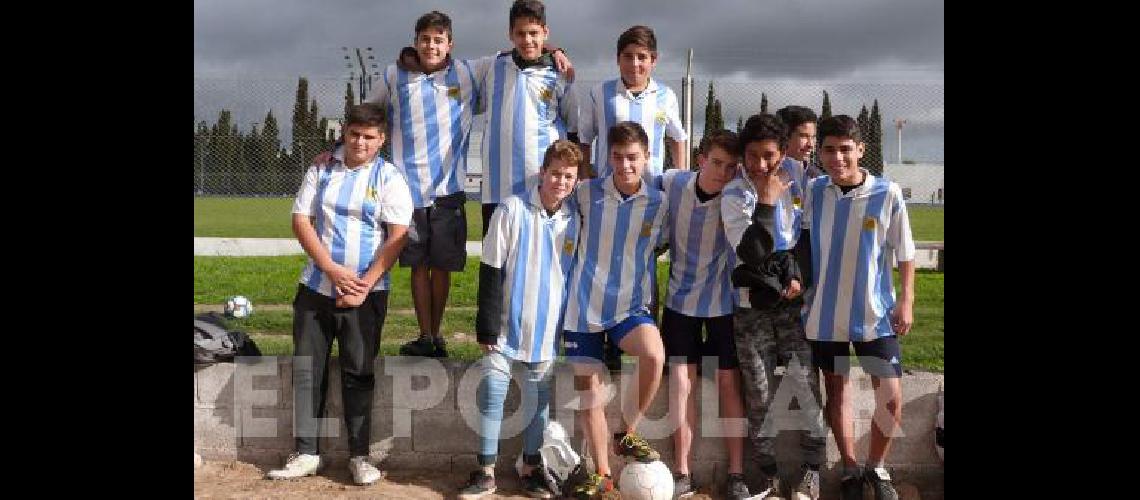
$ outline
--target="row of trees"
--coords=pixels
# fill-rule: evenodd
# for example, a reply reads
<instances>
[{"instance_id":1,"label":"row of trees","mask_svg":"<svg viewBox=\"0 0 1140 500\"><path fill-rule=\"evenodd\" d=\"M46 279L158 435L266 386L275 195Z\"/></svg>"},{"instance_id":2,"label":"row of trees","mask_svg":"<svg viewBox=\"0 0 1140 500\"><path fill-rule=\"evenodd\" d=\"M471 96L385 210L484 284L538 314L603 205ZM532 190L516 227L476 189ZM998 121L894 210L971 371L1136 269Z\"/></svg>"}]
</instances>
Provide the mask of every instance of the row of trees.
<instances>
[{"instance_id":1,"label":"row of trees","mask_svg":"<svg viewBox=\"0 0 1140 500\"><path fill-rule=\"evenodd\" d=\"M298 82L292 118L291 143L288 149L281 144L280 127L271 109L260 124L252 124L248 133L242 132L229 110L222 108L212 126L203 120L195 124L194 159L195 192L201 194L259 194L284 195L296 193L304 172L312 158L321 151L328 149L335 138L331 132L327 136L328 119L321 117L316 100L309 97L307 80L302 77ZM352 98L350 84L346 101Z\"/></svg>"},{"instance_id":2,"label":"row of trees","mask_svg":"<svg viewBox=\"0 0 1140 500\"><path fill-rule=\"evenodd\" d=\"M285 148L281 143L278 122L270 110L260 125L253 124L248 133L243 133L227 108L220 110L217 120L211 125L204 120L196 123L194 148L195 192L202 194L267 194L286 195L295 193L305 170L314 156L330 147L335 139L334 134L328 127L328 119L321 116L315 97L310 99L308 80L301 76L298 81L293 110L290 148ZM869 110L863 105L856 119L868 149L859 164L877 176L882 174L884 159L882 152L882 124L877 99ZM725 128L721 101L716 97L714 84L710 81L706 101L704 134ZM832 116L829 94L825 90L819 114L820 119ZM356 100L351 83L346 83L344 113ZM766 94L762 92L759 112L769 113ZM666 148L665 166L670 169L674 164L670 149ZM697 144L692 144L690 165L696 167ZM745 113L741 113L736 125L736 132L742 131ZM383 155L388 158L387 143Z\"/></svg>"},{"instance_id":3,"label":"row of trees","mask_svg":"<svg viewBox=\"0 0 1140 500\"><path fill-rule=\"evenodd\" d=\"M882 126L878 103L876 98L870 111L863 105L856 120L866 146L866 151L859 164L876 176L882 175L884 160L882 152ZM715 95L714 83L710 82L706 99L705 118L705 125L703 131L705 135L714 130L720 130L725 128L721 102ZM827 91L823 91L823 99L818 114L820 120L832 116L830 100ZM767 95L762 92L759 113L769 113ZM736 132L740 133L743 129L744 121L743 117L749 113L742 113L736 124ZM696 155L697 147L694 143L691 165L696 166ZM666 158L667 165L672 165L671 158ZM818 163L818 154L812 160Z\"/></svg>"}]
</instances>

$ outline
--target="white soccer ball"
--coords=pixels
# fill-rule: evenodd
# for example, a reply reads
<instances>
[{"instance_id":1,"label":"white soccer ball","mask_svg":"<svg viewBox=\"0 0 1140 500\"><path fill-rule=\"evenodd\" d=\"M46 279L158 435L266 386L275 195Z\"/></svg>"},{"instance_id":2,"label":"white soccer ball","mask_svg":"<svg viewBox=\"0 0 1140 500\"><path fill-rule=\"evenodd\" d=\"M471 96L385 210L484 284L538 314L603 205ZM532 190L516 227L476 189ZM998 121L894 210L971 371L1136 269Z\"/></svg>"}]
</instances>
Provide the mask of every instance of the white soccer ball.
<instances>
[{"instance_id":1,"label":"white soccer ball","mask_svg":"<svg viewBox=\"0 0 1140 500\"><path fill-rule=\"evenodd\" d=\"M618 488L623 499L636 500L670 500L673 495L673 477L667 466L659 460L651 463L631 462L624 467L619 477Z\"/></svg>"},{"instance_id":2,"label":"white soccer ball","mask_svg":"<svg viewBox=\"0 0 1140 500\"><path fill-rule=\"evenodd\" d=\"M240 296L233 296L227 299L224 305L224 313L227 317L234 318L243 318L252 315L253 311L253 307L252 303L248 298L238 295Z\"/></svg>"}]
</instances>

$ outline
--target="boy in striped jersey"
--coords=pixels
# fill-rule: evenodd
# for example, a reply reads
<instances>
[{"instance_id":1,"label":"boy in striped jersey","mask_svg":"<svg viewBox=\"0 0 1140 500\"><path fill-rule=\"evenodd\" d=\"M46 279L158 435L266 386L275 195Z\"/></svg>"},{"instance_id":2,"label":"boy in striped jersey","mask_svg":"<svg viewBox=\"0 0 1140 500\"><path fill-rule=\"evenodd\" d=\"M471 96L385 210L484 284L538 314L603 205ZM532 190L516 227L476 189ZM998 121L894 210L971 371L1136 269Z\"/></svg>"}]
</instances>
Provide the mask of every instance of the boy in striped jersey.
<instances>
[{"instance_id":1,"label":"boy in striped jersey","mask_svg":"<svg viewBox=\"0 0 1140 500\"><path fill-rule=\"evenodd\" d=\"M865 150L856 121L847 115L840 115L820 121L821 159L827 176L813 179L807 186L803 222L806 231L800 239L799 249L810 249L810 286L805 296L805 331L811 345L813 361L823 371L827 395L827 415L844 464L841 491L844 499L861 499L863 483L870 484L878 500L898 498L883 463L901 419L901 356L896 335L907 335L913 323L914 279L914 249L906 206L899 185L884 178L876 177L857 165ZM865 471L862 475L854 455L855 442L853 416L848 390L851 345L863 369L871 376L876 404ZM898 261L901 293L897 301L892 283L892 258Z\"/></svg>"},{"instance_id":2,"label":"boy in striped jersey","mask_svg":"<svg viewBox=\"0 0 1140 500\"><path fill-rule=\"evenodd\" d=\"M699 172L672 169L658 177L660 186L668 195L669 211L671 265L661 329L662 337L671 374L669 389L676 431L673 436L676 461L673 469L675 478L674 497L690 496L696 489L689 476L689 453L691 449L695 412L691 391L702 356L715 356L718 360L716 379L723 416L737 423L744 415L740 390L740 375L732 324L733 302L730 274L734 258L722 229L721 214L721 191L737 174L738 143L736 133L719 129L702 138L698 158ZM744 429L741 425L725 429L728 458L728 482L726 488L730 498L741 499L750 496L744 481L742 465ZM702 340L702 326L708 337Z\"/></svg>"},{"instance_id":3,"label":"boy in striped jersey","mask_svg":"<svg viewBox=\"0 0 1140 500\"><path fill-rule=\"evenodd\" d=\"M588 158L591 150L590 143L596 139L594 169L599 177L604 177L611 171L608 159L609 150L605 132L620 121L638 122L650 137L648 162L643 175L648 179L663 173L666 142L665 136L674 139L667 144L672 150L672 157L678 169L688 169L688 148L687 135L680 118L678 101L672 89L651 78L658 56L655 32L647 26L635 25L623 32L617 40L616 49L620 78L605 81L593 87L582 100L577 130L579 139ZM650 277L652 290L650 309L654 318L658 317L659 297L655 259ZM606 361L611 370L620 365L620 351L606 350Z\"/></svg>"},{"instance_id":4,"label":"boy in striped jersey","mask_svg":"<svg viewBox=\"0 0 1140 500\"><path fill-rule=\"evenodd\" d=\"M605 132L620 121L638 122L650 136L649 150L650 156L645 172L646 177L663 174L666 136L672 139L669 144L677 169L688 169L688 157L687 136L680 118L678 101L672 89L651 77L658 55L654 31L647 26L637 25L628 29L619 36L617 43L617 61L621 77L600 83L589 90L588 95L583 97L578 129L578 137L588 157L591 150L589 144L597 138L593 164L599 178L611 173L607 156L609 152Z\"/></svg>"},{"instance_id":5,"label":"boy in striped jersey","mask_svg":"<svg viewBox=\"0 0 1140 500\"><path fill-rule=\"evenodd\" d=\"M328 361L334 337L339 339L344 417L349 436L350 468L356 484L371 484L382 476L368 461L374 382L373 368L386 311L389 283L387 273L402 249L413 207L406 182L396 167L377 155L385 138L386 114L378 105L362 104L349 109L343 134L345 146L328 165L309 167L294 204L292 228L308 257L293 305L294 364L293 368L296 450L283 469L268 472L270 479L286 479L315 474L321 466L318 446L319 418L323 415L328 381Z\"/></svg>"},{"instance_id":6,"label":"boy in striped jersey","mask_svg":"<svg viewBox=\"0 0 1140 500\"><path fill-rule=\"evenodd\" d=\"M582 228L567 299L565 319L565 353L575 372L575 387L582 395L582 406L578 414L596 469L575 491L576 496L589 498L613 491L608 448L609 431L604 412L605 398L600 376L603 371L603 346L610 343L639 358L637 392L621 402L624 430L615 435L615 453L644 462L659 460L660 454L635 432L660 384L664 362L664 350L659 332L647 308L651 291L649 276L657 247L668 241L668 228L665 222L669 205L668 195L642 178L648 155L648 136L638 123L626 121L617 124L608 131L609 156L612 170L609 175L587 181L578 186L573 198L582 216Z\"/></svg>"},{"instance_id":7,"label":"boy in striped jersey","mask_svg":"<svg viewBox=\"0 0 1140 500\"><path fill-rule=\"evenodd\" d=\"M484 93L480 102L486 111L482 150L482 202L483 230L486 235L491 216L496 206L506 197L525 194L534 184L541 165L541 154L556 140L568 137L568 132L577 129L577 109L568 77L556 68L550 54L543 53L543 46L549 34L543 2L536 0L516 0L511 6L509 16L509 36L514 46L510 53L501 53L492 62L482 85Z\"/></svg>"},{"instance_id":8,"label":"boy in striped jersey","mask_svg":"<svg viewBox=\"0 0 1140 500\"><path fill-rule=\"evenodd\" d=\"M547 425L552 367L561 330L567 280L573 261L580 221L576 208L564 201L576 185L582 153L572 141L557 140L545 152L539 185L523 196L509 196L495 210L484 242L478 294L479 306L476 318L476 337L485 354L480 363L482 378L478 391L480 450L477 458L481 469L474 472L459 498L468 500L481 497L496 491L494 474L504 402L511 379L513 367L522 370L522 408L533 409L523 437L524 489L531 498L552 498L540 469L541 458L538 452Z\"/></svg>"},{"instance_id":9,"label":"boy in striped jersey","mask_svg":"<svg viewBox=\"0 0 1140 500\"><path fill-rule=\"evenodd\" d=\"M758 269L761 264L756 257L757 252L749 252L758 237L765 237L762 247L779 271L767 274L780 276L763 287L761 282L741 282L736 279L738 270L734 271L737 304L733 318L736 345L740 363L753 450L762 473L758 488L773 495L785 494L778 475L775 439L783 419L772 416L792 412L788 407L772 407L777 392L777 381L781 381L798 396L799 409L789 414L798 418L795 432L799 433L803 464L792 495L797 500L819 498L820 465L824 458L826 432L822 422L818 376L811 364L811 351L797 314L802 281L792 251L794 227L789 227L790 213L795 204L788 189L796 179L781 167L788 138L786 125L777 117L766 113L751 116L746 122L740 137L741 152L744 158L744 170L725 188L722 210L724 229L740 267ZM772 191L777 184L786 189Z\"/></svg>"},{"instance_id":10,"label":"boy in striped jersey","mask_svg":"<svg viewBox=\"0 0 1140 500\"><path fill-rule=\"evenodd\" d=\"M824 174L817 166L811 163L811 155L815 146L817 137L817 117L813 110L804 106L790 105L780 109L776 113L788 128L788 136L787 154L781 168L787 169L792 173L800 173L796 178L796 184L792 184L792 190L801 192L792 195L802 197L802 190L808 180Z\"/></svg>"}]
</instances>

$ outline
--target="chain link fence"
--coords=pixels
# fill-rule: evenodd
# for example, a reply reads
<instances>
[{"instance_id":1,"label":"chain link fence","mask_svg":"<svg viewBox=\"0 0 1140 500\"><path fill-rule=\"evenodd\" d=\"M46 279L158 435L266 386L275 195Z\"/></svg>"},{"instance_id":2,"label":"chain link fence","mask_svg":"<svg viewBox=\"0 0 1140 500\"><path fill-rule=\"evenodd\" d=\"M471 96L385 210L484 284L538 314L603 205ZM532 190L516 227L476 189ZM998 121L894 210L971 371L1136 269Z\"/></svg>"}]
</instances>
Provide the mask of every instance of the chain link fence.
<instances>
[{"instance_id":1,"label":"chain link fence","mask_svg":"<svg viewBox=\"0 0 1140 500\"><path fill-rule=\"evenodd\" d=\"M295 196L304 172L315 155L328 148L339 132L348 93L357 101L362 92L356 83L337 78L299 79L237 79L198 77L194 78L195 108L193 171L194 192L196 197L239 197L258 198ZM694 148L705 131L710 81L724 127L733 131L751 115L766 110L771 113L786 105L803 105L822 115L825 91L832 115L847 114L857 119L866 107L868 150L862 164L898 182L911 203L944 205L944 89L942 84L810 83L790 81L731 81L694 77L692 139ZM483 120L477 116L470 143L467 190L472 194L479 191L480 154ZM579 80L573 88L582 95L598 81ZM680 79L662 80L682 99ZM903 124L900 135L896 120Z\"/></svg>"}]
</instances>

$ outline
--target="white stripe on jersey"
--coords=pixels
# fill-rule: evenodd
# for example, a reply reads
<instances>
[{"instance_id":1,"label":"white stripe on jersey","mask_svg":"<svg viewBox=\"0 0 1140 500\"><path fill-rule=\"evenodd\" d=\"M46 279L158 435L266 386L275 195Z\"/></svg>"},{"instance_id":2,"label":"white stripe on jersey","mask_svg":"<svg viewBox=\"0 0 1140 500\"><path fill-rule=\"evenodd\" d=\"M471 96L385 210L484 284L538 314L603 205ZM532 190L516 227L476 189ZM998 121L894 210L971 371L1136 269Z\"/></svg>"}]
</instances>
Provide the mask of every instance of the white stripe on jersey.
<instances>
[{"instance_id":1,"label":"white stripe on jersey","mask_svg":"<svg viewBox=\"0 0 1140 500\"><path fill-rule=\"evenodd\" d=\"M594 163L598 178L608 175L612 170L608 162L608 130L620 121L632 121L640 123L649 138L650 158L644 173L647 178L663 173L665 150L664 137L667 135L675 140L686 140L686 135L680 117L678 100L670 87L658 84L657 80L651 78L645 90L635 98L619 78L600 83L590 89L588 98L584 99L579 119L579 140L586 145L596 138L596 143L593 149Z\"/></svg>"},{"instance_id":2,"label":"white stripe on jersey","mask_svg":"<svg viewBox=\"0 0 1140 500\"><path fill-rule=\"evenodd\" d=\"M576 188L574 196L582 217L582 228L566 306L565 330L598 332L611 327L635 313L646 312L651 296L650 274L653 270L654 248L668 240L669 232L665 223L668 207L668 195L644 181L638 192L625 200L614 185L612 175L583 182Z\"/></svg>"},{"instance_id":3,"label":"white stripe on jersey","mask_svg":"<svg viewBox=\"0 0 1140 500\"><path fill-rule=\"evenodd\" d=\"M863 342L894 334L889 323L889 312L893 309L895 298L892 282L892 256L899 261L914 260L915 252L905 203L899 185L886 179L873 176L863 169L866 178L863 185L845 194L826 177L818 177L809 182L804 215L811 234L813 284L805 295L804 318L807 339Z\"/></svg>"},{"instance_id":4,"label":"white stripe on jersey","mask_svg":"<svg viewBox=\"0 0 1140 500\"><path fill-rule=\"evenodd\" d=\"M479 95L478 84L491 58L472 61L450 61L446 67L434 73L428 74L401 69L394 65L388 65L383 75L383 79L367 101L386 105L391 126L391 143L393 163L404 173L416 208L430 206L435 198L462 191L466 172L467 153L473 116Z\"/></svg>"},{"instance_id":5,"label":"white stripe on jersey","mask_svg":"<svg viewBox=\"0 0 1140 500\"><path fill-rule=\"evenodd\" d=\"M740 261L739 257L736 253L736 249L742 239L743 233L751 224L751 218L754 212L758 199L755 188L742 170L737 173L735 178L726 185L721 194L721 214L724 232L728 246L731 250L732 258L730 273ZM738 307L750 308L748 287L734 288L733 300Z\"/></svg>"},{"instance_id":6,"label":"white stripe on jersey","mask_svg":"<svg viewBox=\"0 0 1140 500\"><path fill-rule=\"evenodd\" d=\"M699 173L690 171L668 170L661 177L662 188L668 195L669 207L667 225L671 226L670 250L671 260L666 306L682 314L693 317L715 317L733 313L733 301L731 285L731 264L735 263L734 252L730 252L721 219L721 195L702 203L697 199L695 188Z\"/></svg>"},{"instance_id":7,"label":"white stripe on jersey","mask_svg":"<svg viewBox=\"0 0 1140 500\"><path fill-rule=\"evenodd\" d=\"M540 362L554 359L561 333L568 279L574 259L580 223L576 208L566 201L553 216L548 216L539 198L538 187L533 187L524 197L509 196L494 211L484 240L482 261L505 272L503 304L498 346L507 357L524 362Z\"/></svg>"},{"instance_id":8,"label":"white stripe on jersey","mask_svg":"<svg viewBox=\"0 0 1140 500\"><path fill-rule=\"evenodd\" d=\"M542 158L548 146L557 139L566 138L567 130L576 127L576 109L569 84L553 67L535 66L520 70L508 51L496 57L487 72L482 88L486 111L486 124L482 149L482 204L497 203L511 195L523 195L536 184Z\"/></svg>"},{"instance_id":9,"label":"white stripe on jersey","mask_svg":"<svg viewBox=\"0 0 1140 500\"><path fill-rule=\"evenodd\" d=\"M358 276L363 275L374 260L378 250L383 247L386 236L384 223L409 225L413 208L406 182L398 169L378 156L373 163L352 170L345 167L342 154L337 153L326 167L310 166L296 199L291 213L313 217L314 228L323 246L328 250L333 261L355 271ZM310 256L298 282L325 296L335 297L331 279L317 267ZM386 272L372 290L386 290L389 286L389 276Z\"/></svg>"}]
</instances>

